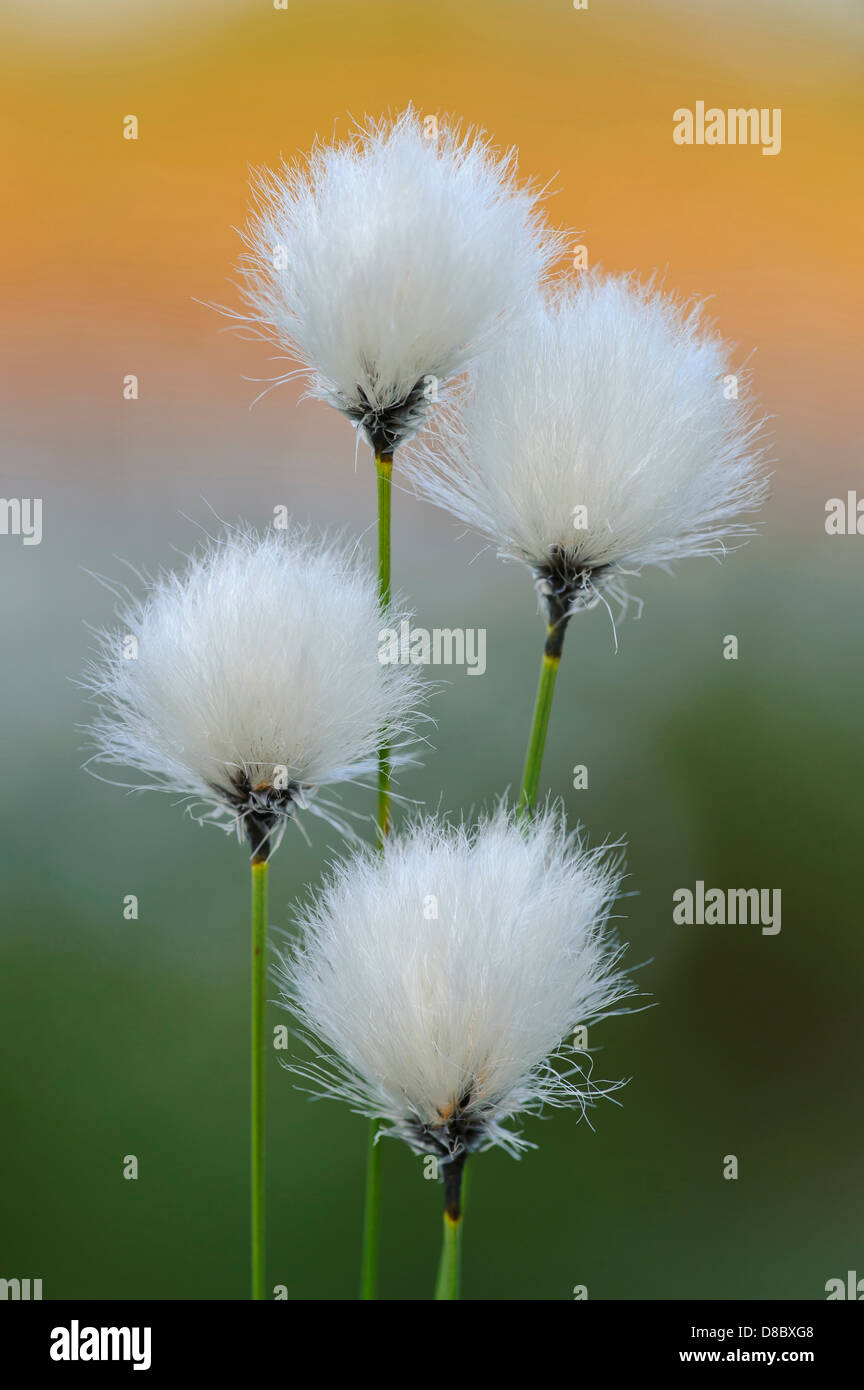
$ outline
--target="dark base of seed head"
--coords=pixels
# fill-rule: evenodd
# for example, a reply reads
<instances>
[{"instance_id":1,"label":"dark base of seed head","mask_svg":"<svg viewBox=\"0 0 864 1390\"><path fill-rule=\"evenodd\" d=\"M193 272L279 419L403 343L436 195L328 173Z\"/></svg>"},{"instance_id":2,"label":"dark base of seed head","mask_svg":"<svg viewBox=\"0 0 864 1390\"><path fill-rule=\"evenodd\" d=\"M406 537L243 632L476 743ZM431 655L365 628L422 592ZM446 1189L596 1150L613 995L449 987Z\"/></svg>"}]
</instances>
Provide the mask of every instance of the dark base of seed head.
<instances>
[{"instance_id":1,"label":"dark base of seed head","mask_svg":"<svg viewBox=\"0 0 864 1390\"><path fill-rule=\"evenodd\" d=\"M391 456L397 448L420 429L424 423L428 401L424 383L421 379L401 402L384 408L377 407L370 402L365 392L358 385L357 392L360 404L346 411L347 416L361 427L376 456Z\"/></svg>"},{"instance_id":2,"label":"dark base of seed head","mask_svg":"<svg viewBox=\"0 0 864 1390\"><path fill-rule=\"evenodd\" d=\"M458 1222L461 1218L461 1198L464 1167L468 1156L467 1151L462 1150L451 1158L444 1166L444 1181L445 1213L452 1222Z\"/></svg>"},{"instance_id":3,"label":"dark base of seed head","mask_svg":"<svg viewBox=\"0 0 864 1390\"><path fill-rule=\"evenodd\" d=\"M461 1190L464 1167L470 1152L481 1145L487 1133L482 1113L475 1109L469 1116L467 1112L472 1100L472 1091L469 1087L453 1105L446 1119L435 1125L415 1124L412 1146L417 1149L435 1156L442 1167L445 1192L445 1209L451 1220L458 1221L461 1215Z\"/></svg>"},{"instance_id":4,"label":"dark base of seed head","mask_svg":"<svg viewBox=\"0 0 864 1390\"><path fill-rule=\"evenodd\" d=\"M301 791L297 782L288 783L285 787L275 787L269 784L252 785L245 773L235 779L233 789L230 793L226 793L224 788L215 788L237 814L250 845L252 863L266 863L272 854L274 834L293 813L296 796Z\"/></svg>"},{"instance_id":5,"label":"dark base of seed head","mask_svg":"<svg viewBox=\"0 0 864 1390\"><path fill-rule=\"evenodd\" d=\"M272 850L272 837L278 818L274 816L259 815L255 813L247 813L242 820L251 852L251 860L253 864L268 863Z\"/></svg>"},{"instance_id":6,"label":"dark base of seed head","mask_svg":"<svg viewBox=\"0 0 864 1390\"><path fill-rule=\"evenodd\" d=\"M609 566L592 566L584 564L565 547L557 546L550 551L546 562L534 570L538 590L545 603L549 630L545 650L547 657L560 660L566 629L572 615L581 608L590 607L595 600L598 583L609 574Z\"/></svg>"}]
</instances>

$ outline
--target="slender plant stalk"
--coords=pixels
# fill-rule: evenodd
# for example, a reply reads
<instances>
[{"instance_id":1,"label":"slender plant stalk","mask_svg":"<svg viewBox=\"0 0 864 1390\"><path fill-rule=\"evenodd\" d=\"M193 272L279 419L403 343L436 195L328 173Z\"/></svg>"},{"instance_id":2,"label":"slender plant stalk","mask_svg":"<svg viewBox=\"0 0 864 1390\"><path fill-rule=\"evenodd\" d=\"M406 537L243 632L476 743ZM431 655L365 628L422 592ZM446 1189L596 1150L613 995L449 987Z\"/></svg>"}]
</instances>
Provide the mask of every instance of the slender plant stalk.
<instances>
[{"instance_id":1,"label":"slender plant stalk","mask_svg":"<svg viewBox=\"0 0 864 1390\"><path fill-rule=\"evenodd\" d=\"M463 1186L463 1178L467 1156L463 1153L448 1162L445 1168L445 1204L442 1245L434 1296L435 1301L459 1300L461 1296L462 1249L462 1234L465 1192Z\"/></svg>"},{"instance_id":2,"label":"slender plant stalk","mask_svg":"<svg viewBox=\"0 0 864 1390\"><path fill-rule=\"evenodd\" d=\"M530 814L537 796L557 675L560 664L564 638L568 619L566 615L548 623L546 640L542 662L531 730L525 761L518 811L520 816Z\"/></svg>"},{"instance_id":3,"label":"slender plant stalk","mask_svg":"<svg viewBox=\"0 0 864 1390\"><path fill-rule=\"evenodd\" d=\"M380 1235L381 1196L381 1151L375 1140L379 1122L373 1119L370 1123L367 1154L361 1270L361 1300L376 1300L377 1293ZM391 509L393 454L376 450L375 459L378 513L378 597L384 611L389 607L391 596ZM391 746L383 742L378 751L377 837L379 850L383 848L391 829Z\"/></svg>"},{"instance_id":4,"label":"slender plant stalk","mask_svg":"<svg viewBox=\"0 0 864 1390\"><path fill-rule=\"evenodd\" d=\"M378 515L378 597L384 611L389 607L391 596L391 505L393 458L392 454L376 453L375 459L377 483ZM381 849L390 831L391 823L391 749L389 743L383 743L378 752L378 844Z\"/></svg>"},{"instance_id":5,"label":"slender plant stalk","mask_svg":"<svg viewBox=\"0 0 864 1390\"><path fill-rule=\"evenodd\" d=\"M265 1300L266 1262L265 1223L265 1080L266 1046L265 1032L267 907L268 861L252 856L252 963L251 1031L251 1296L253 1300Z\"/></svg>"},{"instance_id":6,"label":"slender plant stalk","mask_svg":"<svg viewBox=\"0 0 864 1390\"><path fill-rule=\"evenodd\" d=\"M379 1121L372 1119L369 1125L364 1214L364 1232L361 1277L361 1300L372 1300L376 1299L380 1219L381 1154L380 1146L374 1143Z\"/></svg>"},{"instance_id":7,"label":"slender plant stalk","mask_svg":"<svg viewBox=\"0 0 864 1390\"><path fill-rule=\"evenodd\" d=\"M462 1218L453 1219L445 1211L443 1221L443 1234L442 1247L434 1297L436 1301L459 1300L461 1296L461 1268Z\"/></svg>"}]
</instances>

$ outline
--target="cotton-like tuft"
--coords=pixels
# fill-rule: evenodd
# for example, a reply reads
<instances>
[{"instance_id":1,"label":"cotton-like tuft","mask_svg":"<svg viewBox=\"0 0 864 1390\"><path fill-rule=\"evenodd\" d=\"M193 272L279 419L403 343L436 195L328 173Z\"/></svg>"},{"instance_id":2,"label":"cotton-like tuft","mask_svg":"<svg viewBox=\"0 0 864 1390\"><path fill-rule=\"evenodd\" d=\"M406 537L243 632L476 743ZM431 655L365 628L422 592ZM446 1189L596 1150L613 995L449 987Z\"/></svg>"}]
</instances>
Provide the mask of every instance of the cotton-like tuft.
<instances>
[{"instance_id":1,"label":"cotton-like tuft","mask_svg":"<svg viewBox=\"0 0 864 1390\"><path fill-rule=\"evenodd\" d=\"M403 1139L415 1151L447 1159L496 1144L517 1155L526 1143L506 1122L548 1104L584 1106L602 1090L591 1081L589 1059L577 1049L574 1030L610 1014L631 989L617 967L621 951L606 924L620 882L620 867L606 852L589 850L565 830L562 812L549 807L530 822L519 823L503 807L471 829L429 817L387 843L381 856L364 848L336 867L319 896L300 915L300 940L282 956L277 972L284 998L317 1048L318 1062L293 1068L320 1092L347 1100L359 1112L382 1119L386 1131Z\"/></svg>"},{"instance_id":2,"label":"cotton-like tuft","mask_svg":"<svg viewBox=\"0 0 864 1390\"><path fill-rule=\"evenodd\" d=\"M373 771L376 750L383 737L398 745L410 736L420 695L417 668L382 665L378 659L378 633L394 616L382 617L374 576L356 551L293 527L261 534L233 529L190 558L183 573L161 573L142 599L128 598L119 613L122 630L102 633L84 682L100 709L91 729L96 765L127 766L147 774L147 783L202 805L206 817L247 832L250 838L277 840L288 818L302 808L333 818L316 792Z\"/></svg>"},{"instance_id":3,"label":"cotton-like tuft","mask_svg":"<svg viewBox=\"0 0 864 1390\"><path fill-rule=\"evenodd\" d=\"M413 445L402 461L419 491L492 540L503 556L517 558L532 567L541 592L569 610L590 604L619 574L693 555L717 555L753 528L738 518L760 506L767 490L761 471L760 425L739 375L737 400L727 345L705 326L698 308L688 308L629 277L586 276L576 287L559 290L548 302L538 295L530 312L474 366L473 387L458 410L450 410L435 435Z\"/></svg>"},{"instance_id":4,"label":"cotton-like tuft","mask_svg":"<svg viewBox=\"0 0 864 1390\"><path fill-rule=\"evenodd\" d=\"M411 107L393 121L367 121L349 138L334 144L317 143L306 160L256 174L254 208L243 237L248 251L241 264L248 315L239 317L308 369L310 392L333 405L361 428L377 452L391 452L422 425L430 399L486 345L525 303L560 251L560 239L545 228L536 192L516 183L516 152L497 155L482 134L438 121L436 138L427 138L428 127Z\"/></svg>"}]
</instances>

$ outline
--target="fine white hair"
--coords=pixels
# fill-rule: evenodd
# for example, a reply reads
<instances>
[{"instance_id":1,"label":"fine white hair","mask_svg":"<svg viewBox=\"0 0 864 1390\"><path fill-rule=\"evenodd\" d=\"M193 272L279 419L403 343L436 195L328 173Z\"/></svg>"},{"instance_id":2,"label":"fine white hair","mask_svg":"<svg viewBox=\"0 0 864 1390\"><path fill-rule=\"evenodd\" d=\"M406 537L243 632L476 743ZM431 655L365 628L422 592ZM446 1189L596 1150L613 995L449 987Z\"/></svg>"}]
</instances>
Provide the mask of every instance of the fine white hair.
<instances>
[{"instance_id":1,"label":"fine white hair","mask_svg":"<svg viewBox=\"0 0 864 1390\"><path fill-rule=\"evenodd\" d=\"M332 144L317 143L305 160L283 165L279 172L258 171L253 185L255 203L243 237L247 250L240 267L248 314L237 316L308 369L309 390L347 415L379 451L391 450L421 427L429 401L521 308L560 252L560 238L545 228L536 191L516 183L517 152L495 153L481 131L464 131L442 118L431 127L410 107L393 120L365 120L348 139Z\"/></svg>"},{"instance_id":2,"label":"fine white hair","mask_svg":"<svg viewBox=\"0 0 864 1390\"><path fill-rule=\"evenodd\" d=\"M292 1067L321 1093L347 1100L357 1112L382 1119L386 1131L403 1139L414 1151L449 1158L496 1144L517 1155L526 1142L505 1122L546 1105L583 1107L604 1090L590 1079L590 1059L577 1048L573 1030L608 1015L631 989L617 967L621 951L606 922L620 883L620 856L586 848L565 826L562 810L550 805L523 823L502 805L471 828L428 817L386 844L382 855L364 847L334 868L318 897L300 912L300 939L281 956L276 972L286 1005L294 1011L317 1054L317 1062Z\"/></svg>"},{"instance_id":3,"label":"fine white hair","mask_svg":"<svg viewBox=\"0 0 864 1390\"><path fill-rule=\"evenodd\" d=\"M260 534L241 528L230 529L189 558L183 573L164 572L150 582L143 598L127 595L118 611L122 629L98 634L98 648L83 681L100 709L91 727L95 764L123 765L147 773L147 783L203 805L205 817L249 832L257 821L269 825L274 841L298 807L331 817L315 796L317 789L363 776L374 769L376 749L383 738L396 745L410 739L421 691L418 669L379 663L378 633L394 616L383 617L372 571L353 546L315 536L294 524Z\"/></svg>"},{"instance_id":4,"label":"fine white hair","mask_svg":"<svg viewBox=\"0 0 864 1390\"><path fill-rule=\"evenodd\" d=\"M502 555L526 562L540 580L562 590L569 584L580 603L620 573L693 555L721 555L730 541L754 529L738 517L759 507L767 489L761 473L760 422L748 400L744 374L732 378L728 346L704 324L699 305L684 305L631 277L586 275L573 287L559 288L548 300L538 294L530 311L474 366L471 388L458 408L445 411L435 432L413 445L401 460L419 492L492 540Z\"/></svg>"}]
</instances>

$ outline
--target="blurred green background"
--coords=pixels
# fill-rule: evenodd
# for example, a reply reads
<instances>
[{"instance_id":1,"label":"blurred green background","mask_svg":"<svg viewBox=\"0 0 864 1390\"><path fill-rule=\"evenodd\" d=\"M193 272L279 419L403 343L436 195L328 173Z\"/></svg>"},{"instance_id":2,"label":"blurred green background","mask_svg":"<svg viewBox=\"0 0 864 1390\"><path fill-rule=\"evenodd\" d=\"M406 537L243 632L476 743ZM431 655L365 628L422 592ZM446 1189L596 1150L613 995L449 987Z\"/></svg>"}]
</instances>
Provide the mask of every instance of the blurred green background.
<instances>
[{"instance_id":1,"label":"blurred green background","mask_svg":"<svg viewBox=\"0 0 864 1390\"><path fill-rule=\"evenodd\" d=\"M860 1264L862 1119L857 1083L864 955L856 910L860 869L861 665L853 539L779 548L769 531L722 566L697 561L637 583L646 611L621 623L617 656L602 608L571 625L543 779L596 840L627 835L629 877L620 928L655 1007L595 1028L597 1076L631 1078L617 1105L601 1102L586 1125L564 1111L525 1127L538 1148L518 1162L493 1152L473 1161L466 1232L466 1297L566 1299L582 1283L592 1298L824 1297L824 1281ZM108 621L111 598L79 567L87 556L106 561L118 521L80 512L58 490L49 502L64 523L36 549L1 552L5 611L17 659L8 669L4 793L3 1081L3 1271L43 1279L46 1297L240 1298L246 1295L247 869L245 850L212 829L197 827L162 795L129 796L82 774L74 726L86 713L72 681L88 642L79 615ZM421 624L488 628L488 673L479 679L454 669L432 704L438 724L425 768L402 774L403 794L451 809L488 802L519 776L542 632L528 576L457 539L448 521L403 495L396 502L396 574L410 579ZM273 1060L270 1080L270 1277L297 1297L350 1298L356 1284L365 1123L336 1103L307 1101ZM421 1160L386 1142L383 1296L428 1297L438 1248L441 1190L423 1178ZM756 927L674 927L671 893L701 878L709 885L782 888L783 931L769 938ZM291 831L272 866L271 921L288 928L292 903L333 852L333 833L312 822L311 847ZM194 528L166 508L161 526L139 515L123 524L123 553L134 562L171 558L170 544L188 547ZM373 494L365 462L354 475L347 429L344 477L360 523ZM574 764L588 764L589 789L570 790ZM739 635L739 661L722 660L722 638ZM123 920L123 897L139 895L139 921ZM122 1180L125 1154L138 1155L139 1181ZM739 1180L722 1179L723 1157L736 1154Z\"/></svg>"},{"instance_id":2,"label":"blurred green background","mask_svg":"<svg viewBox=\"0 0 864 1390\"><path fill-rule=\"evenodd\" d=\"M2 706L0 1009L0 1277L42 1278L45 1298L244 1298L247 1293L248 864L243 847L191 821L163 795L129 796L82 773L84 704L75 683L91 643L85 625L110 622L112 598L86 571L117 577L174 561L218 515L267 525L276 506L363 532L375 522L371 464L343 421L286 386L247 408L274 367L264 346L236 340L199 301L236 301L227 280L238 253L250 162L274 164L360 116L403 107L457 115L520 147L522 173L554 188L548 210L609 270L660 270L670 291L705 295L774 420L776 476L761 535L721 566L702 560L631 582L646 608L620 624L618 654L602 607L570 627L543 778L595 841L626 836L629 872L620 928L653 1007L595 1028L597 1076L632 1079L584 1123L565 1111L525 1126L537 1148L518 1162L493 1152L473 1162L465 1240L465 1297L566 1300L582 1284L593 1298L824 1298L826 1280L864 1269L860 1036L862 1029L862 537L825 535L825 501L860 485L860 180L857 141L862 39L860 8L841 0L694 5L688 0L603 0L578 13L567 0L442 0L434 7L395 0L294 0L279 13L265 0L117 6L112 0L13 0L0 18L5 64L0 103L10 198L0 229L0 282L8 328L1 380L3 495L44 499L44 541L37 547L0 535ZM403 795L454 811L487 804L520 778L543 634L531 584L434 511L396 497L394 573L425 627L486 627L489 669L481 679L443 670L426 766L403 775ZM272 1058L270 1081L270 1279L295 1297L350 1298L356 1294L366 1123L335 1103L307 1100ZM382 1295L426 1299L433 1288L443 1194L405 1149L386 1141ZM783 109L783 153L674 146L672 111L699 101ZM710 886L781 888L783 928L673 926L672 893L701 879ZM293 904L340 846L315 820L309 845L292 829L272 866L271 921L287 930ZM127 112L140 116L140 140L121 138ZM125 374L139 376L139 400L122 399ZM589 789L572 790L574 765L588 765ZM739 660L722 659L725 635L739 636ZM126 1154L138 1156L139 1180L123 1181ZM726 1154L738 1156L739 1180L723 1180ZM123 919L126 894L140 900L139 920Z\"/></svg>"}]
</instances>

